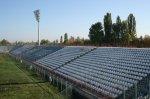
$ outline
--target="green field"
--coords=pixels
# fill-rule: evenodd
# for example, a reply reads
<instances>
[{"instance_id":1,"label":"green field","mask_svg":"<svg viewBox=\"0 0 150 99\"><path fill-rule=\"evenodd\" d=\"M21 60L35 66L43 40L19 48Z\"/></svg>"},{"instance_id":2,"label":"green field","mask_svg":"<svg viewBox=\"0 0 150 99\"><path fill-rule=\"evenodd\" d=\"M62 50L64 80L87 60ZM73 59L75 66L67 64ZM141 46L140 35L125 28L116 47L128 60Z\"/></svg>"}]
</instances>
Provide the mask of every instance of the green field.
<instances>
[{"instance_id":1,"label":"green field","mask_svg":"<svg viewBox=\"0 0 150 99\"><path fill-rule=\"evenodd\" d=\"M46 82L43 80L37 75L35 77L32 72L25 69L25 65L20 63L12 58L7 54L0 54L0 99L52 99L54 96L57 97L57 93L59 93L58 89L54 87L47 82Z\"/></svg>"}]
</instances>

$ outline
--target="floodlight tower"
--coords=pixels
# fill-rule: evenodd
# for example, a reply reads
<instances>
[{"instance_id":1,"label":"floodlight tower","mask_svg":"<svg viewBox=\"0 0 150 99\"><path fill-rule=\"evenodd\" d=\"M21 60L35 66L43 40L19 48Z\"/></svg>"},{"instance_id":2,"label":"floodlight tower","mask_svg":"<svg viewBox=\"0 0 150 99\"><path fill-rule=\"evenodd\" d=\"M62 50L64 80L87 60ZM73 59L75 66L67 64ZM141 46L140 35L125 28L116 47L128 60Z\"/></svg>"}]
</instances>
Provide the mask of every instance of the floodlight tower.
<instances>
[{"instance_id":1,"label":"floodlight tower","mask_svg":"<svg viewBox=\"0 0 150 99\"><path fill-rule=\"evenodd\" d=\"M40 10L38 9L39 10L35 10L34 13L36 19L38 23L38 44L40 47L40 39L39 26L40 14Z\"/></svg>"}]
</instances>

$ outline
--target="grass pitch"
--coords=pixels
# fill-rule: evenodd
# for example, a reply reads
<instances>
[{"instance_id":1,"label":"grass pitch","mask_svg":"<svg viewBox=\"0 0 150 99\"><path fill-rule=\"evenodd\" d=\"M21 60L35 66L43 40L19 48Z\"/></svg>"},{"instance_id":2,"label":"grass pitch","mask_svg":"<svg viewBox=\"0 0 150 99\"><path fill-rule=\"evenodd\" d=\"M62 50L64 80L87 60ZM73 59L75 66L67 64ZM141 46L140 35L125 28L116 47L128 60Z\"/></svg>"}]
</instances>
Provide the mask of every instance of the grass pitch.
<instances>
[{"instance_id":1,"label":"grass pitch","mask_svg":"<svg viewBox=\"0 0 150 99\"><path fill-rule=\"evenodd\" d=\"M24 66L25 65L18 62L12 58L7 54L0 54L0 99L51 99L55 96L56 97L59 92L58 89L48 84L50 83L43 81L40 77L36 77L32 75L32 72L27 71Z\"/></svg>"}]
</instances>

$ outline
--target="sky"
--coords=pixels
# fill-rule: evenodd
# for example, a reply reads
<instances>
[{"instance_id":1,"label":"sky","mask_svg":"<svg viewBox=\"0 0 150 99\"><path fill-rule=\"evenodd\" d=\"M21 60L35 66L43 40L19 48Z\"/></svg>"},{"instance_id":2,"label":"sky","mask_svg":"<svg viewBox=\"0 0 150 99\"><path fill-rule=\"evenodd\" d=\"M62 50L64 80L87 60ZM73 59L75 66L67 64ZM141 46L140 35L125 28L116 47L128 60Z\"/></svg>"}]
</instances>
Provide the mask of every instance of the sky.
<instances>
[{"instance_id":1,"label":"sky","mask_svg":"<svg viewBox=\"0 0 150 99\"><path fill-rule=\"evenodd\" d=\"M59 41L61 35L64 35L64 33L68 33L69 38L71 36L77 37L78 35L82 38L88 38L89 29L91 25L97 22L103 22L104 15L108 12L112 14L112 21L115 22L116 18L119 14L122 20L126 20L129 14L131 13L135 16L137 27L136 25L137 33L137 37L141 36L150 35L150 11L149 13L150 8L149 3L150 5L150 0L0 0L0 40L5 39L6 39L11 42L20 41L30 42L31 41L37 41L37 24L33 11L37 9L40 9L40 31L41 39L47 39L51 41L58 39Z\"/></svg>"}]
</instances>

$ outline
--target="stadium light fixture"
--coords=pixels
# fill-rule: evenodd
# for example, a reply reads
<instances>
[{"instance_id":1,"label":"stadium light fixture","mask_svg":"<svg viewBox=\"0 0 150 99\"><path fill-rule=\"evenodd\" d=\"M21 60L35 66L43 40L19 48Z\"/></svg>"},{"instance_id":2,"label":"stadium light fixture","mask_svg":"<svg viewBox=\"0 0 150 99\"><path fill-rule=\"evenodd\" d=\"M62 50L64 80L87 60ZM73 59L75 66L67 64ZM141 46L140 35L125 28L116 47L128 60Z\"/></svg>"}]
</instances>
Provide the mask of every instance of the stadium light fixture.
<instances>
[{"instance_id":1,"label":"stadium light fixture","mask_svg":"<svg viewBox=\"0 0 150 99\"><path fill-rule=\"evenodd\" d=\"M38 45L40 45L40 38L39 27L40 15L40 10L38 9L39 10L35 10L34 13L36 19L38 23Z\"/></svg>"}]
</instances>

